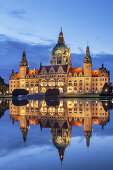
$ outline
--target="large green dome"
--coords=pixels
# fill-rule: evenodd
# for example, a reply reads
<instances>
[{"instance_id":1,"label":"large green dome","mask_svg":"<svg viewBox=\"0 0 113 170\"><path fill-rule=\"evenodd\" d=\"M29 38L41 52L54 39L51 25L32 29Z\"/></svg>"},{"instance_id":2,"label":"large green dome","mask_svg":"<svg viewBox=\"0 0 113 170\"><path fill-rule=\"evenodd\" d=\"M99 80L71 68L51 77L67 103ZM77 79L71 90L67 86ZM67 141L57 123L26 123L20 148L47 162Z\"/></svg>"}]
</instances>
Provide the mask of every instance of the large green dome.
<instances>
[{"instance_id":1,"label":"large green dome","mask_svg":"<svg viewBox=\"0 0 113 170\"><path fill-rule=\"evenodd\" d=\"M51 59L50 64L53 65L69 65L70 67L72 66L71 61L70 49L65 45L64 36L63 38L62 28L61 31L59 35L58 41L56 45L54 47L51 54Z\"/></svg>"},{"instance_id":2,"label":"large green dome","mask_svg":"<svg viewBox=\"0 0 113 170\"><path fill-rule=\"evenodd\" d=\"M57 43L54 47L52 51L53 55L54 54L58 51L59 51L65 54L65 53L69 51L68 47L63 43Z\"/></svg>"},{"instance_id":3,"label":"large green dome","mask_svg":"<svg viewBox=\"0 0 113 170\"><path fill-rule=\"evenodd\" d=\"M68 141L67 143L64 139L63 140L61 136L59 136L55 139L53 139L53 143L56 148L59 149L65 149L68 145Z\"/></svg>"}]
</instances>

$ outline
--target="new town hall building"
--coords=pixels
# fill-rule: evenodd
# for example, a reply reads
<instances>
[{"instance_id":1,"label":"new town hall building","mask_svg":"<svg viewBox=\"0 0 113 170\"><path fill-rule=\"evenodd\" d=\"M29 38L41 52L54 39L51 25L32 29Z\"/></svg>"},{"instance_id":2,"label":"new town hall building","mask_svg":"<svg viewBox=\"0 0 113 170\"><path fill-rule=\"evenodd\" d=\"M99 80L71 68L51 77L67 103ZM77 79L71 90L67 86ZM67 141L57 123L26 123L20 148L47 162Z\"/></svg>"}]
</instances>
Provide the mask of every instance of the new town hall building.
<instances>
[{"instance_id":1,"label":"new town hall building","mask_svg":"<svg viewBox=\"0 0 113 170\"><path fill-rule=\"evenodd\" d=\"M15 72L12 69L12 73L9 79L9 91L11 94L14 89L24 89L29 90L29 94L37 93L42 94L46 93L47 89L55 89L53 88L59 89L60 93L64 93L77 94L82 93L80 94L89 93L100 93L102 89L102 88L106 82L109 83L109 71L102 65L102 67L97 70L92 70L92 59L90 55L90 51L88 45L86 49L86 54L84 58L83 65L83 69L82 67L78 68L74 68L72 67L70 50L65 44L63 34L61 29L57 43L53 49L51 54L51 58L50 65L48 66L43 66L41 63L39 70L33 69L35 70L29 70L28 62L27 61L26 54L24 51L23 54L22 59L20 65L20 73Z\"/></svg>"}]
</instances>

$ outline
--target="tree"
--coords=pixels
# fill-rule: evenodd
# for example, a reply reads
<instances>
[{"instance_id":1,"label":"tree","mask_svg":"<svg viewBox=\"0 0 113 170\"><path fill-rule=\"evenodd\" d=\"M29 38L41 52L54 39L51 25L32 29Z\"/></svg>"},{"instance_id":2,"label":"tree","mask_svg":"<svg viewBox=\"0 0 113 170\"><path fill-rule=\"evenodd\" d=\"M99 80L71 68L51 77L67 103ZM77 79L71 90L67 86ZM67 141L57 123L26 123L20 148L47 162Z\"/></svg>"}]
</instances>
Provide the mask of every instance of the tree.
<instances>
[{"instance_id":1,"label":"tree","mask_svg":"<svg viewBox=\"0 0 113 170\"><path fill-rule=\"evenodd\" d=\"M9 91L9 85L7 84L5 84L4 80L0 75L0 93L2 94L6 94L7 91Z\"/></svg>"},{"instance_id":2,"label":"tree","mask_svg":"<svg viewBox=\"0 0 113 170\"><path fill-rule=\"evenodd\" d=\"M102 89L102 93L101 91L100 96L111 96L112 94L112 87L107 83L105 83Z\"/></svg>"}]
</instances>

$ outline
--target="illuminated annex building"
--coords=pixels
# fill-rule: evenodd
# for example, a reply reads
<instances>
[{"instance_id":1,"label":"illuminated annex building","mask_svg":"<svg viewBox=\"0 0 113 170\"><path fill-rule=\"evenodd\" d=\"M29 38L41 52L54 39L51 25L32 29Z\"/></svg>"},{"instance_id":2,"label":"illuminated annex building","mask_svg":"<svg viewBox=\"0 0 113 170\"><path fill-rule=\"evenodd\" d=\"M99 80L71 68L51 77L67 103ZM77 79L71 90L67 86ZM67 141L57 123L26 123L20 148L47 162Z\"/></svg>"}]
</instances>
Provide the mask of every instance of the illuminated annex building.
<instances>
[{"instance_id":1,"label":"illuminated annex building","mask_svg":"<svg viewBox=\"0 0 113 170\"><path fill-rule=\"evenodd\" d=\"M18 105L11 101L9 101L9 113L13 123L14 123L19 120L20 124L20 128L23 136L23 140L26 141L29 128L29 126L36 125L40 126L40 128L43 134L43 128L50 128L51 136L52 141L54 145L58 150L61 162L63 159L65 150L71 143L71 131L73 126L77 126L83 129L84 135L86 139L86 146L89 147L90 143L90 138L92 134L92 124L97 124L102 126L102 130L106 124L109 120L109 105L107 101L96 101L83 100L69 99L67 100L61 100L53 106L52 104L47 101L43 100L31 101L22 106ZM82 136L82 133L78 135ZM93 129L95 129L94 126Z\"/></svg>"},{"instance_id":2,"label":"illuminated annex building","mask_svg":"<svg viewBox=\"0 0 113 170\"><path fill-rule=\"evenodd\" d=\"M78 68L74 68L72 67L70 50L65 44L65 43L62 30L61 31L57 43L53 49L51 54L51 58L50 65L48 66L43 66L41 63L39 70L33 69L35 70L29 70L29 68L27 60L26 54L24 51L23 54L22 59L20 65L20 73L15 72L12 69L12 73L9 79L9 91L11 94L14 89L25 89L29 90L29 94L37 93L42 94L47 93L45 92L49 89L55 89L53 88L59 89L60 93L64 93L77 94L82 93L80 94L89 93L100 93L102 90L102 88L106 82L109 83L109 71L105 68L103 64L102 63L102 67L97 70L92 70L92 59L90 55L90 50L88 46L87 46L86 50L86 54L84 58L83 65L83 69L82 67Z\"/></svg>"}]
</instances>

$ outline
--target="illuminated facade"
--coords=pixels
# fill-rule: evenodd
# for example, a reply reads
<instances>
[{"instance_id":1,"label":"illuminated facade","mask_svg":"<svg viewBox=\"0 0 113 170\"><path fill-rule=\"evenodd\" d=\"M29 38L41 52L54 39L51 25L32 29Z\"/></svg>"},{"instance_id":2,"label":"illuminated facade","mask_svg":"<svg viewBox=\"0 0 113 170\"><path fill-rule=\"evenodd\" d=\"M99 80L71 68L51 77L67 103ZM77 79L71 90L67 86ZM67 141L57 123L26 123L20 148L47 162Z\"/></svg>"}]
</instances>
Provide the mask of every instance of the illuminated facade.
<instances>
[{"instance_id":1,"label":"illuminated facade","mask_svg":"<svg viewBox=\"0 0 113 170\"><path fill-rule=\"evenodd\" d=\"M67 100L60 100L58 103L57 101L55 106L52 106L52 104L45 101L46 100L29 101L27 105L22 106L18 106L14 105L12 101L9 102L9 112L13 123L16 121L20 121L20 128L23 135L23 140L26 141L27 134L29 129L29 126L39 124L41 129L46 128L50 128L51 136L54 146L58 149L59 155L61 160L63 160L64 153L67 146L70 145L71 139L71 131L73 126L77 126L81 127L83 126L84 135L86 139L86 144L88 147L90 143L90 139L92 132L92 124L98 124L102 126L103 129L104 125L109 121L109 103L106 101L102 102L98 100L99 101L94 100L96 101L84 100L69 99Z\"/></svg>"},{"instance_id":2,"label":"illuminated facade","mask_svg":"<svg viewBox=\"0 0 113 170\"><path fill-rule=\"evenodd\" d=\"M29 70L28 62L27 61L26 54L24 51L20 65L20 73L15 73L12 69L12 73L9 79L9 91L11 94L14 89L25 89L29 90L29 94L37 93L40 94L45 94L48 89L59 89L60 93L75 94L101 93L102 89L102 88L106 82L109 84L109 71L102 65L102 67L98 70L92 70L92 59L90 55L90 51L88 46L87 45L86 51L86 55L84 58L83 65L83 69L82 67L78 68L74 68L72 67L70 50L65 44L63 34L61 29L57 43L53 49L51 54L51 58L50 65L48 66L42 66L42 64L40 64L40 66L39 70L33 69L35 70Z\"/></svg>"}]
</instances>

